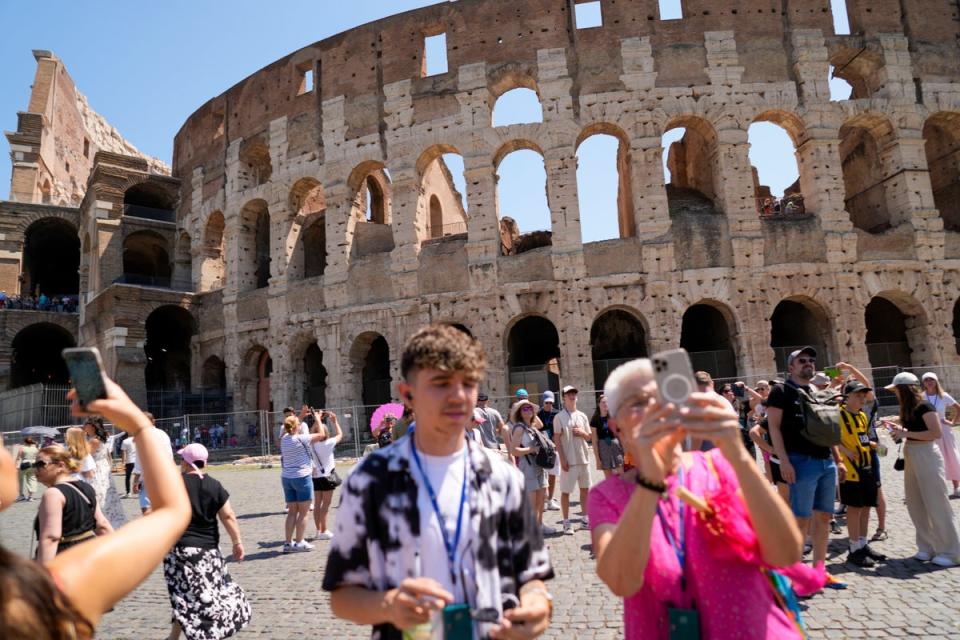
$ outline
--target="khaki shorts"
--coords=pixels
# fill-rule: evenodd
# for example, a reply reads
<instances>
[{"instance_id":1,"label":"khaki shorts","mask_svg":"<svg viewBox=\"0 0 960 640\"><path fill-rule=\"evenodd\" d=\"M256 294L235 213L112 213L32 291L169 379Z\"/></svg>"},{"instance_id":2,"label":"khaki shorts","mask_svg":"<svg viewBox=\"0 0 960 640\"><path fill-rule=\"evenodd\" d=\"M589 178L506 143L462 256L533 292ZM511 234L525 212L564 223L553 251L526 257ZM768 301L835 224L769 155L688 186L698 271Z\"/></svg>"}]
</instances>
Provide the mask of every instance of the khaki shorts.
<instances>
[{"instance_id":1,"label":"khaki shorts","mask_svg":"<svg viewBox=\"0 0 960 640\"><path fill-rule=\"evenodd\" d=\"M577 464L573 465L569 465L569 471L561 471L559 482L559 492L568 494L573 492L574 488L578 485L581 490L588 490L591 486L590 464Z\"/></svg>"}]
</instances>

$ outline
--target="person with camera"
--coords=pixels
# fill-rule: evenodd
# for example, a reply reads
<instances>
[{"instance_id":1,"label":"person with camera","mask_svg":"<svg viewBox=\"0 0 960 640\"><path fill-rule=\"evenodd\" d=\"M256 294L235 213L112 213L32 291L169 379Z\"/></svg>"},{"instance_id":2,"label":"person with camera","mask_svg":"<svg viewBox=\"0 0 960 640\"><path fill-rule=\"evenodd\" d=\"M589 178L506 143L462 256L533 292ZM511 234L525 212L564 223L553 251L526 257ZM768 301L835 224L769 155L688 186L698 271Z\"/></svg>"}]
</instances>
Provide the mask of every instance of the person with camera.
<instances>
[{"instance_id":1,"label":"person with camera","mask_svg":"<svg viewBox=\"0 0 960 640\"><path fill-rule=\"evenodd\" d=\"M297 416L292 415L285 418L283 425L284 432L280 440L281 464L281 481L287 509L284 527L285 537L282 552L287 553L302 551L311 551L314 547L304 539L310 509L314 500L312 479L313 465L311 445L326 438L326 433L300 434L301 422Z\"/></svg>"},{"instance_id":2,"label":"person with camera","mask_svg":"<svg viewBox=\"0 0 960 640\"><path fill-rule=\"evenodd\" d=\"M92 401L82 410L76 399L76 390L69 393L72 414L79 416L87 412L101 415L136 440L146 478L153 500L153 510L147 515L105 535L92 537L58 553L42 565L0 547L0 580L6 594L0 603L0 621L17 621L0 631L5 640L34 640L38 638L71 638L89 640L102 616L148 577L190 522L190 507L185 488L177 470L159 438L159 432L115 382L105 378L106 398ZM0 447L0 510L8 507L16 490L16 477L11 457ZM36 462L53 460L41 451ZM66 452L57 455L66 461Z\"/></svg>"},{"instance_id":3,"label":"person with camera","mask_svg":"<svg viewBox=\"0 0 960 640\"><path fill-rule=\"evenodd\" d=\"M785 503L776 495L742 445L738 417L726 401L714 393L693 392L681 407L660 400L651 360L641 358L620 366L609 375L604 390L610 408L611 425L634 461L635 468L619 476L611 476L592 489L589 500L590 522L598 576L614 594L624 599L625 638L697 637L718 639L738 637L779 639L804 637L790 611L780 607L766 569L793 566L801 559L802 537ZM714 442L713 450L683 452L681 444L687 436Z\"/></svg>"},{"instance_id":4,"label":"person with camera","mask_svg":"<svg viewBox=\"0 0 960 640\"><path fill-rule=\"evenodd\" d=\"M510 440L512 444L511 455L517 458L519 467L524 479L524 488L530 499L536 520L545 535L552 535L556 530L542 524L547 484L547 469L537 464L535 458L540 448L540 440L537 436L537 432L543 432L543 424L537 415L538 407L525 398L514 404L510 418L513 429Z\"/></svg>"},{"instance_id":5,"label":"person with camera","mask_svg":"<svg viewBox=\"0 0 960 640\"><path fill-rule=\"evenodd\" d=\"M942 426L937 410L920 394L921 382L913 373L901 372L896 375L891 384L884 388L896 394L899 404L899 425L887 420L883 423L895 441L903 443L903 464L905 499L909 515L914 525L918 551L912 558L925 562L929 561L941 567L955 567L960 561L960 537L947 493L943 457L938 447L933 444L942 437Z\"/></svg>"},{"instance_id":6,"label":"person with camera","mask_svg":"<svg viewBox=\"0 0 960 640\"><path fill-rule=\"evenodd\" d=\"M345 481L323 583L324 590L331 592L331 605L335 616L360 624L373 626L373 637L382 640L413 638L486 638L514 640L540 637L549 626L553 603L544 581L553 577L547 549L529 503L520 472L496 452L465 436L486 367L486 356L480 343L452 326L435 323L418 331L407 341L401 357L400 397L416 412L417 423L410 435L362 460Z\"/></svg>"},{"instance_id":7,"label":"person with camera","mask_svg":"<svg viewBox=\"0 0 960 640\"><path fill-rule=\"evenodd\" d=\"M312 481L314 492L314 521L316 528L315 540L330 540L334 536L327 528L327 519L335 489L342 483L336 471L335 448L342 438L343 433L336 414L325 410L315 415L311 433L324 436L319 440L312 443L313 468ZM326 422L332 425L334 433L330 436Z\"/></svg>"}]
</instances>

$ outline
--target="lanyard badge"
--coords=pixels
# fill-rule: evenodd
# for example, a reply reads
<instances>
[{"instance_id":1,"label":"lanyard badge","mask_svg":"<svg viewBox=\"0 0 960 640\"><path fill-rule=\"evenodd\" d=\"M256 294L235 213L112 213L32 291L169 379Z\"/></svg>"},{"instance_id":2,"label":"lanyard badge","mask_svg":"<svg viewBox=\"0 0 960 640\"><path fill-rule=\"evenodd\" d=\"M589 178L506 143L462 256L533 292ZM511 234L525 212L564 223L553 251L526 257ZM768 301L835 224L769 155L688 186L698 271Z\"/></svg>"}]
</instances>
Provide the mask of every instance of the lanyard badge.
<instances>
[{"instance_id":1,"label":"lanyard badge","mask_svg":"<svg viewBox=\"0 0 960 640\"><path fill-rule=\"evenodd\" d=\"M685 565L687 556L685 514L685 505L683 500L678 499L678 521L677 534L676 538L666 525L666 520L659 501L657 507L657 513L663 533L677 558L681 573L681 582L682 598L686 601L686 590L687 586ZM700 624L698 611L694 608L680 608L668 605L669 640L694 640L700 638ZM681 487L686 488L684 470L681 464L678 474Z\"/></svg>"}]
</instances>

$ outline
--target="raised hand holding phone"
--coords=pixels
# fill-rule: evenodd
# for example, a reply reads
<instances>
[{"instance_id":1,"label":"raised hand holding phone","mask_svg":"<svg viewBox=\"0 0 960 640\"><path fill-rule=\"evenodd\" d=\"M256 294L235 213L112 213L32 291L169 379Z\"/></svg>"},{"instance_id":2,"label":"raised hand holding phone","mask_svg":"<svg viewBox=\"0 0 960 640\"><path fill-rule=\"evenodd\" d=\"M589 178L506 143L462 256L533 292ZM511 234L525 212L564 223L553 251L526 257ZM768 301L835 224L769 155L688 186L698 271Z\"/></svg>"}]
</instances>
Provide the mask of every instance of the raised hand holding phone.
<instances>
[{"instance_id":1,"label":"raised hand holding phone","mask_svg":"<svg viewBox=\"0 0 960 640\"><path fill-rule=\"evenodd\" d=\"M70 348L62 350L62 354L67 366L73 386L76 390L76 399L81 410L85 410L87 405L95 401L107 398L107 391L101 356L97 348Z\"/></svg>"}]
</instances>

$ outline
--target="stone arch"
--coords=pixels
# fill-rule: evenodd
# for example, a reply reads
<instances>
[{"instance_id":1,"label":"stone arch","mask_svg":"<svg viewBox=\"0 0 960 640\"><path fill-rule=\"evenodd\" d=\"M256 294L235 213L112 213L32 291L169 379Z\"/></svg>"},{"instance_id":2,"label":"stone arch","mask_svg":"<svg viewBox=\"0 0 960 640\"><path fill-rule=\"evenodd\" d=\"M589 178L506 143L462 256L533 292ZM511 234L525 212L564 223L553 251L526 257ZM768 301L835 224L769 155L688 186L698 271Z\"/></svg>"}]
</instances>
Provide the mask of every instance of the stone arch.
<instances>
[{"instance_id":1,"label":"stone arch","mask_svg":"<svg viewBox=\"0 0 960 640\"><path fill-rule=\"evenodd\" d=\"M273 361L267 348L258 343L253 343L246 351L238 371L237 387L242 406L249 409L272 411L270 380L273 370Z\"/></svg>"},{"instance_id":2,"label":"stone arch","mask_svg":"<svg viewBox=\"0 0 960 640\"><path fill-rule=\"evenodd\" d=\"M911 294L898 290L885 290L874 295L864 310L866 330L865 341L870 362L872 367L895 367L908 368L936 363L932 357L936 350L931 338L928 316L921 303Z\"/></svg>"},{"instance_id":3,"label":"stone arch","mask_svg":"<svg viewBox=\"0 0 960 640\"><path fill-rule=\"evenodd\" d=\"M927 119L923 128L926 157L935 204L943 220L944 229L948 231L960 232L960 112L949 112L943 111L934 114Z\"/></svg>"},{"instance_id":4,"label":"stone arch","mask_svg":"<svg viewBox=\"0 0 960 640\"><path fill-rule=\"evenodd\" d=\"M764 144L768 151L777 155L769 160L778 165L782 172L784 164L794 163L796 167L796 180L783 188L782 196L772 193L771 185L762 184L761 181L766 173L766 166L752 166L755 196L759 213L766 216L783 214L795 216L803 215L806 211L806 206L802 191L802 185L811 181L810 168L803 163L800 154L800 148L808 139L805 124L796 114L782 109L769 109L760 113L752 120L748 129L748 141L752 149L758 149L755 135L762 136L760 141L766 141L784 132L792 147L772 149L770 144ZM756 131L760 126L767 126L768 131ZM778 127L779 131L770 127Z\"/></svg>"},{"instance_id":5,"label":"stone arch","mask_svg":"<svg viewBox=\"0 0 960 640\"><path fill-rule=\"evenodd\" d=\"M61 217L45 217L33 221L25 228L22 253L21 294L38 296L42 293L48 296L75 295L79 293L79 275L81 252L80 240L77 228L71 221Z\"/></svg>"},{"instance_id":6,"label":"stone arch","mask_svg":"<svg viewBox=\"0 0 960 640\"><path fill-rule=\"evenodd\" d=\"M289 208L295 215L289 233L286 247L288 258L287 275L289 281L321 276L325 271L327 262L326 221L325 217L326 203L322 185L316 179L308 177L297 181L291 191L289 198Z\"/></svg>"},{"instance_id":7,"label":"stone arch","mask_svg":"<svg viewBox=\"0 0 960 640\"><path fill-rule=\"evenodd\" d=\"M266 202L261 199L253 199L241 208L238 238L239 244L239 269L238 286L240 292L268 287L271 271L271 226L270 213Z\"/></svg>"},{"instance_id":8,"label":"stone arch","mask_svg":"<svg viewBox=\"0 0 960 640\"><path fill-rule=\"evenodd\" d=\"M818 360L821 366L831 363L835 351L832 322L829 315L822 305L807 296L791 296L784 299L777 304L772 313L769 321L771 329L770 345L774 352L777 371L786 371L786 358L792 351L805 346L812 346L818 351Z\"/></svg>"},{"instance_id":9,"label":"stone arch","mask_svg":"<svg viewBox=\"0 0 960 640\"><path fill-rule=\"evenodd\" d=\"M447 144L435 144L422 153L417 161L417 170L420 181L420 193L417 206L416 223L419 240L438 238L467 232L467 215L464 205L464 199L456 185L454 175L446 160L458 158L462 164L462 156L455 146Z\"/></svg>"},{"instance_id":10,"label":"stone arch","mask_svg":"<svg viewBox=\"0 0 960 640\"><path fill-rule=\"evenodd\" d=\"M223 213L219 210L215 210L208 217L202 232L202 242L200 248L200 256L201 260L199 290L203 292L220 288L225 285L225 273L226 269L225 260L224 241L225 221Z\"/></svg>"},{"instance_id":11,"label":"stone arch","mask_svg":"<svg viewBox=\"0 0 960 640\"><path fill-rule=\"evenodd\" d=\"M670 181L666 187L671 216L676 215L685 210L697 209L707 213L723 213L722 204L718 195L721 191L719 183L721 172L717 166L717 133L712 123L698 115L684 114L671 117L663 128L663 136L668 139L672 130L683 129L683 137L671 143L666 151L666 165L670 175Z\"/></svg>"},{"instance_id":12,"label":"stone arch","mask_svg":"<svg viewBox=\"0 0 960 640\"><path fill-rule=\"evenodd\" d=\"M881 113L865 112L851 118L840 129L840 152L845 190L845 205L854 227L871 234L881 233L905 221L891 208L892 200L887 192L886 182L894 175L893 162L889 156L889 148L895 138L895 129L889 118Z\"/></svg>"},{"instance_id":13,"label":"stone arch","mask_svg":"<svg viewBox=\"0 0 960 640\"><path fill-rule=\"evenodd\" d=\"M269 147L262 137L258 136L248 140L244 140L241 144L239 153L238 192L259 186L268 183L272 175L273 167Z\"/></svg>"},{"instance_id":14,"label":"stone arch","mask_svg":"<svg viewBox=\"0 0 960 640\"><path fill-rule=\"evenodd\" d=\"M885 79L884 69L885 65L882 55L871 46L853 48L849 47L831 48L830 64L833 68L833 76L845 80L851 87L852 91L849 99L853 100L869 98L884 85Z\"/></svg>"},{"instance_id":15,"label":"stone arch","mask_svg":"<svg viewBox=\"0 0 960 640\"><path fill-rule=\"evenodd\" d=\"M612 157L615 163L617 196L616 201L616 220L619 233L616 237L610 232L600 239L625 238L634 236L636 232L632 188L632 166L629 137L623 129L614 124L606 122L597 122L589 125L582 130L577 139L576 144L578 163L577 181L581 222L589 220L590 214L590 203L584 200L585 191L584 187L583 172L593 172L595 181L599 171L606 173L607 166L590 167L581 162L580 154L582 145L596 136L609 137L616 141L617 147ZM581 223L581 233L589 225Z\"/></svg>"},{"instance_id":16,"label":"stone arch","mask_svg":"<svg viewBox=\"0 0 960 640\"><path fill-rule=\"evenodd\" d=\"M526 139L516 139L504 143L492 157L497 177L495 190L496 212L500 222L501 242L501 254L512 255L539 248L552 245L552 216L549 206L549 184L547 180L545 158L543 151L536 143ZM522 229L513 216L517 216L521 212L513 210L521 207L527 212L526 229ZM534 199L528 201L521 198L521 194L536 194ZM543 182L541 199L539 186L541 175ZM520 166L513 166L514 158Z\"/></svg>"},{"instance_id":17,"label":"stone arch","mask_svg":"<svg viewBox=\"0 0 960 640\"><path fill-rule=\"evenodd\" d=\"M18 331L11 342L10 389L34 384L65 385L69 383L69 374L61 355L62 349L76 346L75 339L71 332L58 324L47 322L42 322L28 325Z\"/></svg>"},{"instance_id":18,"label":"stone arch","mask_svg":"<svg viewBox=\"0 0 960 640\"><path fill-rule=\"evenodd\" d=\"M536 80L533 74L517 65L510 65L499 71L489 83L488 104L491 116L491 126L494 127L543 122L544 116L542 97ZM504 118L502 113L498 118L498 110L505 106L514 113L519 114L519 118Z\"/></svg>"},{"instance_id":19,"label":"stone arch","mask_svg":"<svg viewBox=\"0 0 960 640\"><path fill-rule=\"evenodd\" d=\"M183 288L187 290L192 290L193 286L192 277L192 241L190 235L187 231L183 230L178 236L175 254L173 280L178 285L177 288Z\"/></svg>"},{"instance_id":20,"label":"stone arch","mask_svg":"<svg viewBox=\"0 0 960 640\"><path fill-rule=\"evenodd\" d=\"M169 221L169 215L164 215L172 212L176 207L178 198L174 186L146 178L127 187L123 195L124 215L153 219L161 219Z\"/></svg>"},{"instance_id":21,"label":"stone arch","mask_svg":"<svg viewBox=\"0 0 960 640\"><path fill-rule=\"evenodd\" d=\"M353 388L349 390L351 397L359 398L363 406L359 422L362 432L366 430L370 417L377 406L390 401L392 397L392 381L389 343L383 335L375 331L366 331L359 334L351 344L348 355L349 369L349 377Z\"/></svg>"},{"instance_id":22,"label":"stone arch","mask_svg":"<svg viewBox=\"0 0 960 640\"><path fill-rule=\"evenodd\" d=\"M357 221L388 225L392 223L392 194L390 177L382 162L369 160L361 163L352 171L348 180L348 185L354 195L352 214Z\"/></svg>"},{"instance_id":23,"label":"stone arch","mask_svg":"<svg viewBox=\"0 0 960 640\"><path fill-rule=\"evenodd\" d=\"M122 256L124 280L131 284L166 287L170 285L171 274L170 253L169 246L166 238L157 232L146 230L140 230L129 234L124 238Z\"/></svg>"},{"instance_id":24,"label":"stone arch","mask_svg":"<svg viewBox=\"0 0 960 640\"><path fill-rule=\"evenodd\" d=\"M191 340L197 329L196 322L191 313L182 307L173 305L164 305L152 310L145 322L146 336L143 348L147 360L144 372L147 391L176 391L189 392L191 388Z\"/></svg>"},{"instance_id":25,"label":"stone arch","mask_svg":"<svg viewBox=\"0 0 960 640\"><path fill-rule=\"evenodd\" d=\"M737 323L734 313L726 304L713 300L701 300L687 308L683 315L681 327L680 346L689 352L694 369L707 371L715 378L732 378L738 375Z\"/></svg>"},{"instance_id":26,"label":"stone arch","mask_svg":"<svg viewBox=\"0 0 960 640\"><path fill-rule=\"evenodd\" d=\"M593 364L594 381L594 389L601 390L611 371L620 365L634 359L649 356L649 350L647 325L642 315L634 309L620 306L605 309L597 315L591 326L590 333L591 356Z\"/></svg>"},{"instance_id":27,"label":"stone arch","mask_svg":"<svg viewBox=\"0 0 960 640\"><path fill-rule=\"evenodd\" d=\"M206 390L225 391L227 387L226 376L226 366L223 360L217 356L210 356L204 362L201 368L201 377L200 388Z\"/></svg>"},{"instance_id":28,"label":"stone arch","mask_svg":"<svg viewBox=\"0 0 960 640\"><path fill-rule=\"evenodd\" d=\"M505 361L508 367L508 384L512 392L519 388L526 388L533 396L549 389L557 392L560 388L561 364L561 353L559 333L554 323L544 315L536 314L525 314L512 319L505 328L504 337Z\"/></svg>"}]
</instances>

